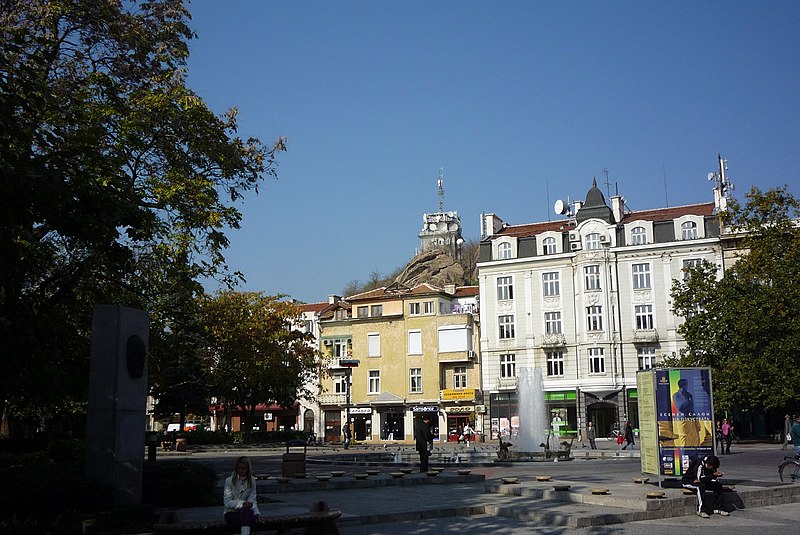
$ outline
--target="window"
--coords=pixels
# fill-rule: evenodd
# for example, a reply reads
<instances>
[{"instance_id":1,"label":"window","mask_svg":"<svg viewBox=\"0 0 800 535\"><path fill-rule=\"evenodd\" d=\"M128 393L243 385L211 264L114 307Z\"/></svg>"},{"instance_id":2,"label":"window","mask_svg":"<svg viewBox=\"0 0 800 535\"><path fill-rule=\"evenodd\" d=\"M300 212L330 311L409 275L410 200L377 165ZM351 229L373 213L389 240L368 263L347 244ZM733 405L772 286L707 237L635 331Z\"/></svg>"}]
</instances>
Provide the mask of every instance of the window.
<instances>
[{"instance_id":1,"label":"window","mask_svg":"<svg viewBox=\"0 0 800 535\"><path fill-rule=\"evenodd\" d=\"M435 309L435 302L433 301L427 301L423 303L423 310L424 314L435 314L436 310Z\"/></svg>"},{"instance_id":2,"label":"window","mask_svg":"<svg viewBox=\"0 0 800 535\"><path fill-rule=\"evenodd\" d=\"M651 287L650 282L650 265L646 263L632 265L633 285L633 289L648 289Z\"/></svg>"},{"instance_id":3,"label":"window","mask_svg":"<svg viewBox=\"0 0 800 535\"><path fill-rule=\"evenodd\" d=\"M462 389L467 387L467 374L465 366L458 366L453 368L453 387L456 389Z\"/></svg>"},{"instance_id":4,"label":"window","mask_svg":"<svg viewBox=\"0 0 800 535\"><path fill-rule=\"evenodd\" d=\"M604 350L603 348L591 348L588 350L589 354L589 372L596 374L605 373Z\"/></svg>"},{"instance_id":5,"label":"window","mask_svg":"<svg viewBox=\"0 0 800 535\"><path fill-rule=\"evenodd\" d=\"M649 304L647 305L635 305L635 314L636 330L649 330L654 328L653 315L653 306Z\"/></svg>"},{"instance_id":6,"label":"window","mask_svg":"<svg viewBox=\"0 0 800 535\"><path fill-rule=\"evenodd\" d=\"M510 378L516 376L515 371L515 354L500 354L500 378Z\"/></svg>"},{"instance_id":7,"label":"window","mask_svg":"<svg viewBox=\"0 0 800 535\"><path fill-rule=\"evenodd\" d=\"M513 299L513 295L512 276L505 276L503 277L498 277L497 282L497 300L509 300Z\"/></svg>"},{"instance_id":8,"label":"window","mask_svg":"<svg viewBox=\"0 0 800 535\"><path fill-rule=\"evenodd\" d=\"M681 224L681 240L690 240L698 238L698 231L696 223L692 221L688 221Z\"/></svg>"},{"instance_id":9,"label":"window","mask_svg":"<svg viewBox=\"0 0 800 535\"><path fill-rule=\"evenodd\" d=\"M509 259L512 257L511 252L511 243L500 243L498 246L498 256L500 260Z\"/></svg>"},{"instance_id":10,"label":"window","mask_svg":"<svg viewBox=\"0 0 800 535\"><path fill-rule=\"evenodd\" d=\"M690 275L689 271L694 268L699 267L702 263L702 259L698 258L691 259L687 259L683 260L682 264L683 276L685 282L689 279Z\"/></svg>"},{"instance_id":11,"label":"window","mask_svg":"<svg viewBox=\"0 0 800 535\"><path fill-rule=\"evenodd\" d=\"M647 370L655 367L656 363L655 348L653 347L639 347L637 352L638 358L639 370Z\"/></svg>"},{"instance_id":12,"label":"window","mask_svg":"<svg viewBox=\"0 0 800 535\"><path fill-rule=\"evenodd\" d=\"M409 330L408 333L408 354L417 355L422 354L422 338L420 330Z\"/></svg>"},{"instance_id":13,"label":"window","mask_svg":"<svg viewBox=\"0 0 800 535\"><path fill-rule=\"evenodd\" d=\"M600 281L600 265L590 265L584 267L585 283L585 290L601 290Z\"/></svg>"},{"instance_id":14,"label":"window","mask_svg":"<svg viewBox=\"0 0 800 535\"><path fill-rule=\"evenodd\" d=\"M372 305L371 308L371 316L374 317L381 317L382 315L382 305Z\"/></svg>"},{"instance_id":15,"label":"window","mask_svg":"<svg viewBox=\"0 0 800 535\"><path fill-rule=\"evenodd\" d=\"M546 312L544 316L545 318L545 332L548 334L559 334L562 332L561 319L561 311L555 312Z\"/></svg>"},{"instance_id":16,"label":"window","mask_svg":"<svg viewBox=\"0 0 800 535\"><path fill-rule=\"evenodd\" d=\"M369 310L368 306L358 306L357 309L357 317L360 318L365 318L369 316Z\"/></svg>"},{"instance_id":17,"label":"window","mask_svg":"<svg viewBox=\"0 0 800 535\"><path fill-rule=\"evenodd\" d=\"M542 244L543 248L543 255L553 255L557 253L556 240L554 237L548 237L543 240Z\"/></svg>"},{"instance_id":18,"label":"window","mask_svg":"<svg viewBox=\"0 0 800 535\"><path fill-rule=\"evenodd\" d=\"M437 331L438 335L438 353L457 352L464 352L472 349L471 343L473 332L467 325L445 325L438 327Z\"/></svg>"},{"instance_id":19,"label":"window","mask_svg":"<svg viewBox=\"0 0 800 535\"><path fill-rule=\"evenodd\" d=\"M600 233L591 233L586 236L585 241L585 248L588 250L595 250L600 249L601 245L600 240Z\"/></svg>"},{"instance_id":20,"label":"window","mask_svg":"<svg viewBox=\"0 0 800 535\"><path fill-rule=\"evenodd\" d=\"M368 381L368 394L380 394L380 370L369 370Z\"/></svg>"},{"instance_id":21,"label":"window","mask_svg":"<svg viewBox=\"0 0 800 535\"><path fill-rule=\"evenodd\" d=\"M498 317L499 331L499 339L512 339L515 337L514 328L514 315L504 315Z\"/></svg>"},{"instance_id":22,"label":"window","mask_svg":"<svg viewBox=\"0 0 800 535\"><path fill-rule=\"evenodd\" d=\"M588 331L603 331L602 316L602 307L597 305L594 306L590 306L586 308L587 314L587 327Z\"/></svg>"},{"instance_id":23,"label":"window","mask_svg":"<svg viewBox=\"0 0 800 535\"><path fill-rule=\"evenodd\" d=\"M631 245L641 245L646 244L646 229L641 226L637 226L632 229L631 234Z\"/></svg>"},{"instance_id":24,"label":"window","mask_svg":"<svg viewBox=\"0 0 800 535\"><path fill-rule=\"evenodd\" d=\"M556 296L560 295L559 278L559 272L549 272L547 273L543 273L543 296Z\"/></svg>"},{"instance_id":25,"label":"window","mask_svg":"<svg viewBox=\"0 0 800 535\"><path fill-rule=\"evenodd\" d=\"M338 359L343 358L347 358L348 354L347 347L347 339L338 339L333 341L333 351L334 357Z\"/></svg>"},{"instance_id":26,"label":"window","mask_svg":"<svg viewBox=\"0 0 800 535\"><path fill-rule=\"evenodd\" d=\"M347 382L347 378L346 374L342 373L338 373L333 376L334 390L335 394L346 394Z\"/></svg>"},{"instance_id":27,"label":"window","mask_svg":"<svg viewBox=\"0 0 800 535\"><path fill-rule=\"evenodd\" d=\"M564 363L563 352L560 351L546 352L547 370L547 376L564 376Z\"/></svg>"},{"instance_id":28,"label":"window","mask_svg":"<svg viewBox=\"0 0 800 535\"><path fill-rule=\"evenodd\" d=\"M410 380L409 387L409 391L413 393L417 393L422 392L422 368L411 368L409 374Z\"/></svg>"},{"instance_id":29,"label":"window","mask_svg":"<svg viewBox=\"0 0 800 535\"><path fill-rule=\"evenodd\" d=\"M409 315L420 315L421 311L421 304L419 303L409 303Z\"/></svg>"},{"instance_id":30,"label":"window","mask_svg":"<svg viewBox=\"0 0 800 535\"><path fill-rule=\"evenodd\" d=\"M381 355L380 344L380 333L368 333L368 357L378 357Z\"/></svg>"}]
</instances>

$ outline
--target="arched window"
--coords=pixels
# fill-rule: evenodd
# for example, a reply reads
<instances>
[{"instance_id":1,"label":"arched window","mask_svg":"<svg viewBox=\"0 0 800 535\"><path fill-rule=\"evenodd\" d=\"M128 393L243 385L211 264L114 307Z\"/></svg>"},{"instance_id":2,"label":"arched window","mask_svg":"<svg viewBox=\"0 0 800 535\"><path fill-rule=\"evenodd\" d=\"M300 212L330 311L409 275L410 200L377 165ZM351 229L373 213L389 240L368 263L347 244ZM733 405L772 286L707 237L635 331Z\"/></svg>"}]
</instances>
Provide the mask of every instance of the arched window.
<instances>
[{"instance_id":1,"label":"arched window","mask_svg":"<svg viewBox=\"0 0 800 535\"><path fill-rule=\"evenodd\" d=\"M547 237L542 241L543 247L543 255L552 255L557 253L556 243L556 239L553 237Z\"/></svg>"},{"instance_id":2,"label":"arched window","mask_svg":"<svg viewBox=\"0 0 800 535\"><path fill-rule=\"evenodd\" d=\"M697 224L692 221L688 221L681 224L681 236L682 240L686 240L697 239L698 235Z\"/></svg>"},{"instance_id":3,"label":"arched window","mask_svg":"<svg viewBox=\"0 0 800 535\"><path fill-rule=\"evenodd\" d=\"M593 250L600 249L601 246L600 241L600 233L591 233L586 236L585 242L585 246L587 250Z\"/></svg>"},{"instance_id":4,"label":"arched window","mask_svg":"<svg viewBox=\"0 0 800 535\"><path fill-rule=\"evenodd\" d=\"M642 245L647 243L646 238L646 229L641 226L637 226L632 229L631 233L631 237L632 245Z\"/></svg>"},{"instance_id":5,"label":"arched window","mask_svg":"<svg viewBox=\"0 0 800 535\"><path fill-rule=\"evenodd\" d=\"M506 259L510 259L512 257L511 252L511 244L506 242L498 244L498 256L500 260Z\"/></svg>"}]
</instances>

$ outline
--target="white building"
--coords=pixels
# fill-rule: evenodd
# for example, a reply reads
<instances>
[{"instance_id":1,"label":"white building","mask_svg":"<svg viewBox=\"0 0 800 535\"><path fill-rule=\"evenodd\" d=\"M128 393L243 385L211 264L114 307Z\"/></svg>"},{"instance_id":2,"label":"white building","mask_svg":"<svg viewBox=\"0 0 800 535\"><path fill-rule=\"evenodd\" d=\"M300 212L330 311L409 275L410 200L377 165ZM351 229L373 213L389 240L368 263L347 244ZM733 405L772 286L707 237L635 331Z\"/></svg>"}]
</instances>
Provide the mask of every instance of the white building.
<instances>
[{"instance_id":1,"label":"white building","mask_svg":"<svg viewBox=\"0 0 800 535\"><path fill-rule=\"evenodd\" d=\"M494 214L483 214L479 264L482 386L488 408L486 433L514 434L519 423L516 390L519 369L540 367L544 377L545 398L552 418L566 422L558 425L561 432L584 431L588 420L593 421L600 437L628 419L637 427L636 371L652 367L664 356L679 352L684 343L675 330L680 319L673 315L670 294L673 280L683 276L682 268L705 259L718 265L722 273L723 260L718 213L724 206L724 191L715 191L716 202L632 212L625 210L623 197L613 196L609 207L595 182L582 202L575 201L573 212L559 200L555 207L564 217L558 221L509 226Z\"/></svg>"}]
</instances>

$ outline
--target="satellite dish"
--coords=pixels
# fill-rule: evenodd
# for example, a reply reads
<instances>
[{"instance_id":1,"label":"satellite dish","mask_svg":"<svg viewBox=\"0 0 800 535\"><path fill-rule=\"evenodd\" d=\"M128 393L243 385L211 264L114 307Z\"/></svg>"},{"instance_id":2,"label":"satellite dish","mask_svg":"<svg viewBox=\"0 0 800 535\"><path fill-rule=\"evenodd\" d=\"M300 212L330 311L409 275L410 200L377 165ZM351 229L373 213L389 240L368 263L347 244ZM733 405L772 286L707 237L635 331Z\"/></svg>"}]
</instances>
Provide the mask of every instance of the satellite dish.
<instances>
[{"instance_id":1,"label":"satellite dish","mask_svg":"<svg viewBox=\"0 0 800 535\"><path fill-rule=\"evenodd\" d=\"M716 174L712 172L708 173L708 180L711 181L715 179L716 178Z\"/></svg>"},{"instance_id":2,"label":"satellite dish","mask_svg":"<svg viewBox=\"0 0 800 535\"><path fill-rule=\"evenodd\" d=\"M565 215L568 211L568 207L567 207L565 202L564 201L559 199L555 202L554 209L555 213L561 215Z\"/></svg>"},{"instance_id":3,"label":"satellite dish","mask_svg":"<svg viewBox=\"0 0 800 535\"><path fill-rule=\"evenodd\" d=\"M437 229L437 225L434 223L433 223L429 225L429 229L432 231L438 230Z\"/></svg>"}]
</instances>

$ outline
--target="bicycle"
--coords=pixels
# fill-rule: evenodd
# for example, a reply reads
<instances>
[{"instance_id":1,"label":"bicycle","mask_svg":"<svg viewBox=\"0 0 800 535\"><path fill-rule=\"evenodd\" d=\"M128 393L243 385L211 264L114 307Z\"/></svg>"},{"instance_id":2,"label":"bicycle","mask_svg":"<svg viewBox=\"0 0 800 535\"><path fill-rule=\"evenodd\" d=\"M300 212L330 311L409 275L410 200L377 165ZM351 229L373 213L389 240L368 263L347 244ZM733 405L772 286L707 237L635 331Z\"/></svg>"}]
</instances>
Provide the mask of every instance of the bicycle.
<instances>
[{"instance_id":1,"label":"bicycle","mask_svg":"<svg viewBox=\"0 0 800 535\"><path fill-rule=\"evenodd\" d=\"M795 455L794 457L786 456L785 455L784 460L778 467L779 477L782 482L795 483L800 482L800 456Z\"/></svg>"}]
</instances>

